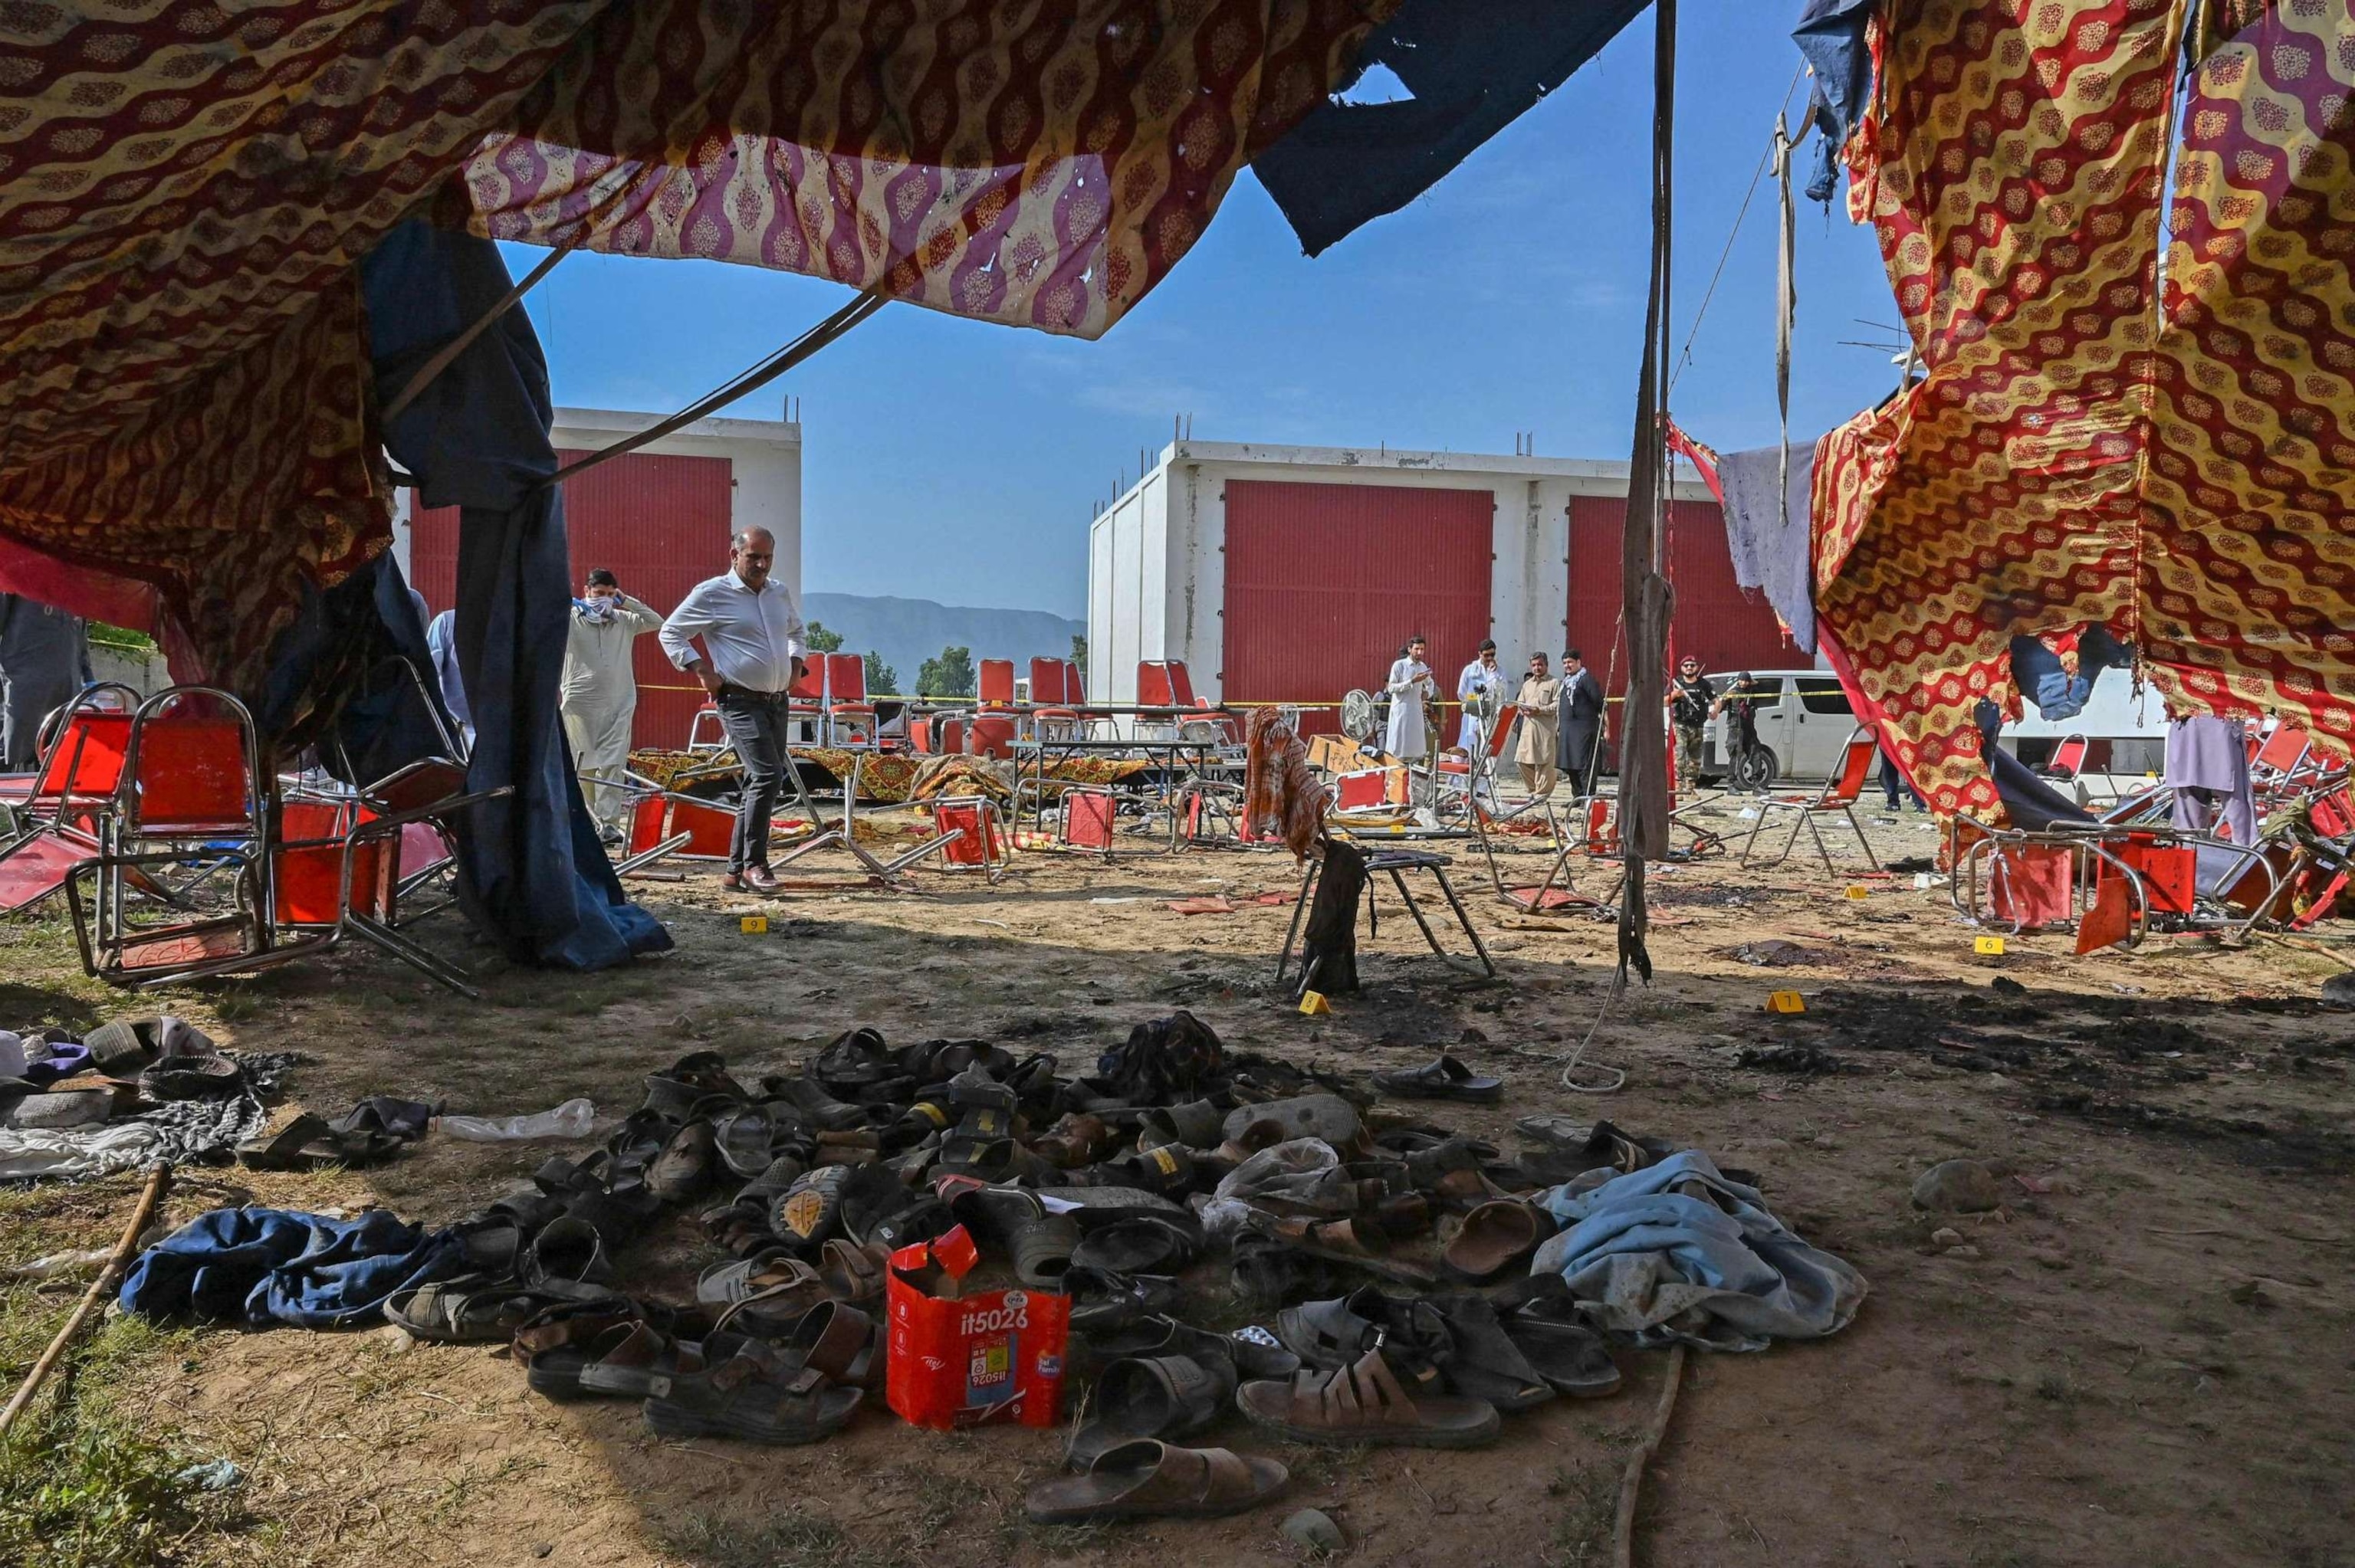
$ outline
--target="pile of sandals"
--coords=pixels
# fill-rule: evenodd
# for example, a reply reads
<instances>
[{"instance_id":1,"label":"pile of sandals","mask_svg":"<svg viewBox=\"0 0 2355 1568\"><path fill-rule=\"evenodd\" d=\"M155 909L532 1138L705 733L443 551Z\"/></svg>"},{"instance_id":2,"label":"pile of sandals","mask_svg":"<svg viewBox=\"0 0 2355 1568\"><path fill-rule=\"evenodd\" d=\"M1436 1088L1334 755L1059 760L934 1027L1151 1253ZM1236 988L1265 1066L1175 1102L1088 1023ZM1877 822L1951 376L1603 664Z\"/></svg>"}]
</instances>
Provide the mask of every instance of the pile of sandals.
<instances>
[{"instance_id":1,"label":"pile of sandals","mask_svg":"<svg viewBox=\"0 0 2355 1568\"><path fill-rule=\"evenodd\" d=\"M1068 1447L1074 1475L1034 1489L1028 1509L1042 1522L1237 1512L1273 1498L1286 1482L1281 1463L1179 1444L1235 1417L1278 1441L1331 1445L1479 1446L1497 1437L1501 1414L1618 1388L1614 1359L1552 1277L1531 1277L1528 1260L1554 1227L1530 1194L1595 1166L1651 1157L1614 1130L1525 1121L1534 1149L1518 1157L1381 1103L1385 1096L1494 1102L1504 1086L1444 1056L1423 1069L1350 1082L1226 1049L1200 1022L1181 1013L1139 1028L1084 1075L1062 1076L1053 1057L968 1039L892 1047L871 1028L843 1033L794 1073L740 1083L716 1053L694 1053L648 1078L645 1102L588 1160L549 1160L527 1188L460 1224L469 1272L396 1296L386 1316L423 1340L508 1342L532 1389L551 1399L635 1398L654 1433L797 1445L830 1436L884 1383L883 1301L890 1252L964 1226L996 1269L1071 1300L1067 1392L1085 1390ZM725 1257L700 1271L689 1301L624 1288L613 1258L665 1216L685 1213ZM1215 1254L1265 1326L1218 1332L1186 1320Z\"/></svg>"}]
</instances>

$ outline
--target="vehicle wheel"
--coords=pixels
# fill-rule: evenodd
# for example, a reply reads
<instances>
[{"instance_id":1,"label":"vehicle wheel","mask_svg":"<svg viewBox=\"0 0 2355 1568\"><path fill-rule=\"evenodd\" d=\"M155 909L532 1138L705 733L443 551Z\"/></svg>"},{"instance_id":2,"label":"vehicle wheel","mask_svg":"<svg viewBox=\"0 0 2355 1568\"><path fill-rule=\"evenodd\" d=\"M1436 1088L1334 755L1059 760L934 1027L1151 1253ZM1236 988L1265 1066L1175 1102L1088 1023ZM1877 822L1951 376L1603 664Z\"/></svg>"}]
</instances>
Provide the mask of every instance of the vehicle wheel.
<instances>
[{"instance_id":1,"label":"vehicle wheel","mask_svg":"<svg viewBox=\"0 0 2355 1568\"><path fill-rule=\"evenodd\" d=\"M1733 780L1737 788L1749 792L1764 793L1772 788L1779 773L1779 761L1769 747L1760 745L1746 751L1736 760L1733 771Z\"/></svg>"}]
</instances>

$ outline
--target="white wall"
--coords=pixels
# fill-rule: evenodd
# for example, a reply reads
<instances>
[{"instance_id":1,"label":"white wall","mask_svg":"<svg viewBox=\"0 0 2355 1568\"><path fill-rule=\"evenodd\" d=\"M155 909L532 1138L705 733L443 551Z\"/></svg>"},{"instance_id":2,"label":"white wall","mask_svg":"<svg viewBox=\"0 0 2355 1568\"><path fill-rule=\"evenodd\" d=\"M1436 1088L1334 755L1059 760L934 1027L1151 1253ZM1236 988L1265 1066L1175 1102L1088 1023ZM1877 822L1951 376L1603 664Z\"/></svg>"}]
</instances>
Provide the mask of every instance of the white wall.
<instances>
[{"instance_id":1,"label":"white wall","mask_svg":"<svg viewBox=\"0 0 2355 1568\"><path fill-rule=\"evenodd\" d=\"M1090 616L1091 698L1099 701L1131 701L1138 659L1183 659L1199 695L1222 696L1225 484L1231 479L1487 491L1494 504L1491 630L1508 669L1518 669L1533 651L1559 654L1565 636L1568 596L1568 504L1572 494L1625 495L1627 464L1616 461L1363 449L1314 448L1187 440L1166 446L1156 467L1098 521L1092 535ZM1679 499L1709 499L1705 487L1691 480L1677 486Z\"/></svg>"},{"instance_id":2,"label":"white wall","mask_svg":"<svg viewBox=\"0 0 2355 1568\"><path fill-rule=\"evenodd\" d=\"M716 457L730 461L732 484L732 528L764 527L777 538L777 552L772 573L799 599L803 591L802 428L797 422L719 418L703 419L637 450L653 454ZM655 425L662 416L633 412L559 408L555 412L553 444L561 449L595 450ZM409 490L396 495L393 553L406 577L410 575ZM712 565L714 574L725 568L722 560Z\"/></svg>"}]
</instances>

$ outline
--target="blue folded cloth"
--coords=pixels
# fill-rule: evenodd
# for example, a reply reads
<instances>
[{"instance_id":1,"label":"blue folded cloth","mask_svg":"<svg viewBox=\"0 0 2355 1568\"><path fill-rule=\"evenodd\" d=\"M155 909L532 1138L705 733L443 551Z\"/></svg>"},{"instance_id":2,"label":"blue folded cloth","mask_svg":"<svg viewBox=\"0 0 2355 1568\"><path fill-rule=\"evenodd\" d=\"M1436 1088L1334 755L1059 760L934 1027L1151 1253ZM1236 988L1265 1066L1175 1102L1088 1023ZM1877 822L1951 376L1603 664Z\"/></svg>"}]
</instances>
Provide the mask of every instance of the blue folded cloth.
<instances>
[{"instance_id":1,"label":"blue folded cloth","mask_svg":"<svg viewBox=\"0 0 2355 1568\"><path fill-rule=\"evenodd\" d=\"M464 1258L463 1241L448 1228L430 1233L385 1211L369 1211L350 1221L302 1213L252 1207L218 1210L197 1218L142 1255L124 1278L117 1298L124 1310L157 1319L187 1317L261 1326L278 1323L310 1329L336 1329L378 1321L384 1302L396 1292L456 1273Z\"/></svg>"},{"instance_id":2,"label":"blue folded cloth","mask_svg":"<svg viewBox=\"0 0 2355 1568\"><path fill-rule=\"evenodd\" d=\"M1846 1261L1807 1245L1768 1212L1758 1191L1723 1177L1705 1152L1686 1150L1633 1174L1597 1170L1534 1200L1565 1228L1542 1245L1532 1260L1532 1274L1559 1273L1596 1327L1625 1333L1648 1345L1680 1340L1712 1349L1756 1351L1775 1339L1820 1339L1849 1323L1869 1289L1863 1277Z\"/></svg>"}]
</instances>

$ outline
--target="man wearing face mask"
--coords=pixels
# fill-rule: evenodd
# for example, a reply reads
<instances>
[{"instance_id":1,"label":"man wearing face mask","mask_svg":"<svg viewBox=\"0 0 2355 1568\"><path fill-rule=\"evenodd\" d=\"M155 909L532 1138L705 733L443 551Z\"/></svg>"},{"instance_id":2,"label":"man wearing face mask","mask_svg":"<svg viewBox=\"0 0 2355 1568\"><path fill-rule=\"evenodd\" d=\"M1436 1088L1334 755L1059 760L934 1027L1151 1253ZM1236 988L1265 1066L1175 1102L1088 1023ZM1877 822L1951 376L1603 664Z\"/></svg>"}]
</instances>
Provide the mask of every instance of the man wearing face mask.
<instances>
[{"instance_id":1,"label":"man wearing face mask","mask_svg":"<svg viewBox=\"0 0 2355 1568\"><path fill-rule=\"evenodd\" d=\"M622 592L613 571L599 567L588 574L582 597L573 601L560 684L561 716L587 803L607 838L617 839L624 829L630 801L623 785L637 695L631 649L636 637L660 629L664 619L645 604Z\"/></svg>"}]
</instances>

